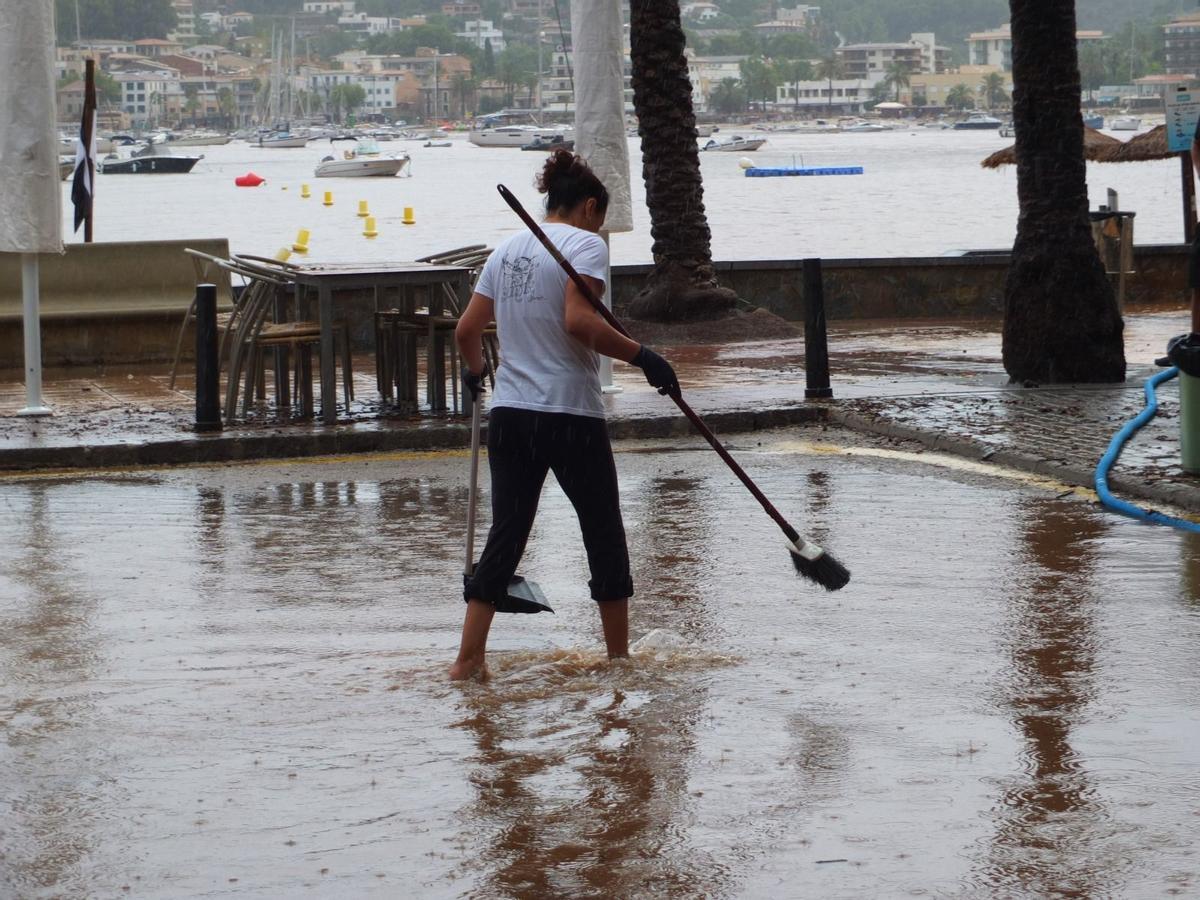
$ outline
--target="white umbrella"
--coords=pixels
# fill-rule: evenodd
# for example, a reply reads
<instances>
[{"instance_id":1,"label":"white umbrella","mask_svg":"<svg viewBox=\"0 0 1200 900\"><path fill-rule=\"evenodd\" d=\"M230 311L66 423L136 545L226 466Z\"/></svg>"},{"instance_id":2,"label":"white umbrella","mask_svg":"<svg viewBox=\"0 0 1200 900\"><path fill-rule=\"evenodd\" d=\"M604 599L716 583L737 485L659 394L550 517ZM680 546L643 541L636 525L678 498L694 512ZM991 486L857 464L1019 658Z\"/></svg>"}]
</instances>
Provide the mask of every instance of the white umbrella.
<instances>
[{"instance_id":1,"label":"white umbrella","mask_svg":"<svg viewBox=\"0 0 1200 900\"><path fill-rule=\"evenodd\" d=\"M624 32L621 11L621 0L571 0L571 10L574 77L576 150L586 160L608 189L610 197L603 234L606 240L608 234L633 231L628 144L625 128L624 89ZM612 391L611 360L604 358L601 375L605 391ZM611 286L604 296L604 302L611 308Z\"/></svg>"},{"instance_id":2,"label":"white umbrella","mask_svg":"<svg viewBox=\"0 0 1200 900\"><path fill-rule=\"evenodd\" d=\"M22 254L24 356L27 404L20 415L46 415L51 412L42 402L38 267L38 253L62 253L60 176L58 161L54 60L55 34L52 3L40 2L0 4L0 82L7 86L0 93L0 197L4 197L4 214L0 218L0 252Z\"/></svg>"}]
</instances>

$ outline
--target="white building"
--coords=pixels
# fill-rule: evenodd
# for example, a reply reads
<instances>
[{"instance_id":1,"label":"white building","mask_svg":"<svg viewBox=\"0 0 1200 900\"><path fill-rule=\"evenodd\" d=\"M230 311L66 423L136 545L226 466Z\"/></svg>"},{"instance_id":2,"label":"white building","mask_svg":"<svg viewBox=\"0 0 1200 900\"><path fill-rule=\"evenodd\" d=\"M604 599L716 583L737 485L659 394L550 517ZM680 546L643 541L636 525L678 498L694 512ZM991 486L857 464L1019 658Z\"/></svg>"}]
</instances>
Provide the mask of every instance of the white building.
<instances>
[{"instance_id":1,"label":"white building","mask_svg":"<svg viewBox=\"0 0 1200 900\"><path fill-rule=\"evenodd\" d=\"M190 41L196 39L196 18L192 0L172 0L171 6L176 15L176 28L168 34L168 38L175 41Z\"/></svg>"},{"instance_id":2,"label":"white building","mask_svg":"<svg viewBox=\"0 0 1200 900\"><path fill-rule=\"evenodd\" d=\"M306 68L302 70L305 81L305 90L326 101L335 86L344 84L360 86L364 90L365 100L358 112L365 114L388 113L396 108L396 85L407 77L407 73L398 71L374 71L366 72L354 71L320 70Z\"/></svg>"},{"instance_id":3,"label":"white building","mask_svg":"<svg viewBox=\"0 0 1200 900\"><path fill-rule=\"evenodd\" d=\"M354 0L306 0L303 5L303 12L314 14L326 14L330 12L336 12L343 15L355 14L356 8Z\"/></svg>"},{"instance_id":4,"label":"white building","mask_svg":"<svg viewBox=\"0 0 1200 900\"><path fill-rule=\"evenodd\" d=\"M184 93L177 72L160 70L115 72L112 77L118 83L121 93L120 109L130 115L135 124L164 119L169 116L172 109L176 109L183 103Z\"/></svg>"},{"instance_id":5,"label":"white building","mask_svg":"<svg viewBox=\"0 0 1200 900\"><path fill-rule=\"evenodd\" d=\"M862 111L865 104L874 100L874 87L877 82L869 79L833 79L832 84L832 97L830 93L831 85L829 80L802 81L776 86L776 107L798 109L814 115L827 111L856 113Z\"/></svg>"},{"instance_id":6,"label":"white building","mask_svg":"<svg viewBox=\"0 0 1200 900\"><path fill-rule=\"evenodd\" d=\"M554 113L562 113L571 112L575 110L572 76L574 65L571 51L555 50L549 57L546 71L541 80L541 101L543 111ZM631 82L631 62L628 49L626 47L623 64L624 92L624 108L627 113L633 113L633 94ZM517 107L522 104L524 98L519 96L515 100ZM532 104L537 104L536 94Z\"/></svg>"},{"instance_id":7,"label":"white building","mask_svg":"<svg viewBox=\"0 0 1200 900\"><path fill-rule=\"evenodd\" d=\"M684 4L681 8L681 15L685 18L699 22L706 22L718 18L721 14L721 10L715 3L707 2L691 2Z\"/></svg>"},{"instance_id":8,"label":"white building","mask_svg":"<svg viewBox=\"0 0 1200 900\"><path fill-rule=\"evenodd\" d=\"M799 22L803 24L809 24L820 17L820 6L798 5L791 8L778 7L775 20L787 22Z\"/></svg>"},{"instance_id":9,"label":"white building","mask_svg":"<svg viewBox=\"0 0 1200 900\"><path fill-rule=\"evenodd\" d=\"M699 112L706 112L708 107L708 99L714 87L729 78L741 82L741 63L749 57L740 55L696 57L688 51L688 73L692 86L694 111Z\"/></svg>"},{"instance_id":10,"label":"white building","mask_svg":"<svg viewBox=\"0 0 1200 900\"><path fill-rule=\"evenodd\" d=\"M949 65L950 53L948 48L937 45L934 33L915 33L905 42L847 44L836 50L844 63L847 77L854 79L870 79L876 82L882 80L894 65L902 65L911 73L922 73L935 74L946 71Z\"/></svg>"},{"instance_id":11,"label":"white building","mask_svg":"<svg viewBox=\"0 0 1200 900\"><path fill-rule=\"evenodd\" d=\"M972 65L989 65L1006 72L1012 71L1012 45L1011 24L1005 24L991 31L972 33L967 37L968 53L968 63ZM1101 31L1076 31L1077 47L1087 43L1103 41L1108 37Z\"/></svg>"},{"instance_id":12,"label":"white building","mask_svg":"<svg viewBox=\"0 0 1200 900\"><path fill-rule=\"evenodd\" d=\"M492 21L476 19L464 22L464 30L456 32L456 37L469 41L482 50L489 40L494 52L498 53L506 47L502 29L495 28Z\"/></svg>"},{"instance_id":13,"label":"white building","mask_svg":"<svg viewBox=\"0 0 1200 900\"><path fill-rule=\"evenodd\" d=\"M342 30L349 33L374 35L391 33L405 30L406 26L404 19L397 17L375 17L369 16L365 13L358 13L350 15L338 17L338 25Z\"/></svg>"}]
</instances>

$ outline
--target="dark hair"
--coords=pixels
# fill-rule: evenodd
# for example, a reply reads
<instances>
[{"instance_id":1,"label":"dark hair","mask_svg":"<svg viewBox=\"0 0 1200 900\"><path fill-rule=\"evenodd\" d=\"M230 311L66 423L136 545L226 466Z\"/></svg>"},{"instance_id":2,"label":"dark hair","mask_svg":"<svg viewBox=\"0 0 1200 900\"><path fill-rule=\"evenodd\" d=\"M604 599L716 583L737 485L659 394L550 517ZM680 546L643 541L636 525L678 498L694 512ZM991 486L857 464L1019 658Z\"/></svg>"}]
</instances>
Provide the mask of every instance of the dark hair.
<instances>
[{"instance_id":1,"label":"dark hair","mask_svg":"<svg viewBox=\"0 0 1200 900\"><path fill-rule=\"evenodd\" d=\"M547 194L546 207L548 212L570 212L580 203L592 198L597 201L598 210L602 212L607 210L609 195L604 185L581 157L563 147L552 151L535 183L539 192Z\"/></svg>"}]
</instances>

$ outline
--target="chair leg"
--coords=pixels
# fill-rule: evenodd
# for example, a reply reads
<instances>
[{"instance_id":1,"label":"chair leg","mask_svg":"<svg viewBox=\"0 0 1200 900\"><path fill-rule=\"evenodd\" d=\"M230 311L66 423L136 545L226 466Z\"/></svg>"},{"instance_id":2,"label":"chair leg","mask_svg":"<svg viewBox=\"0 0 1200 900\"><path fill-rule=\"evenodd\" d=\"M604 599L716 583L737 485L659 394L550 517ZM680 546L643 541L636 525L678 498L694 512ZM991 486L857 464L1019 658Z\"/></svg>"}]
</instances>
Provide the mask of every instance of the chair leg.
<instances>
[{"instance_id":1,"label":"chair leg","mask_svg":"<svg viewBox=\"0 0 1200 900\"><path fill-rule=\"evenodd\" d=\"M182 353L183 344L187 328L193 317L196 309L196 300L194 296L185 315L178 334L176 346L173 359L168 389L173 390L176 382L178 369Z\"/></svg>"},{"instance_id":2,"label":"chair leg","mask_svg":"<svg viewBox=\"0 0 1200 900\"><path fill-rule=\"evenodd\" d=\"M348 412L350 404L354 399L351 345L349 329L347 328L342 331L341 337L343 389L346 400L346 406Z\"/></svg>"}]
</instances>

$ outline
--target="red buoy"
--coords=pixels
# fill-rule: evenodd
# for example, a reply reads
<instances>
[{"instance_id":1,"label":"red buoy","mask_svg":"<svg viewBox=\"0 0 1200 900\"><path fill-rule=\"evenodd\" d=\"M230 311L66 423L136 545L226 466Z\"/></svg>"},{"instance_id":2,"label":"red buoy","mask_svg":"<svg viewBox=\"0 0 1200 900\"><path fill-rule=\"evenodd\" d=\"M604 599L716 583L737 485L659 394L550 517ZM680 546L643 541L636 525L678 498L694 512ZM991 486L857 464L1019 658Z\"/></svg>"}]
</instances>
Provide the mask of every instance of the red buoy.
<instances>
[{"instance_id":1,"label":"red buoy","mask_svg":"<svg viewBox=\"0 0 1200 900\"><path fill-rule=\"evenodd\" d=\"M265 179L252 172L235 178L235 184L240 187L256 187L266 182Z\"/></svg>"}]
</instances>

